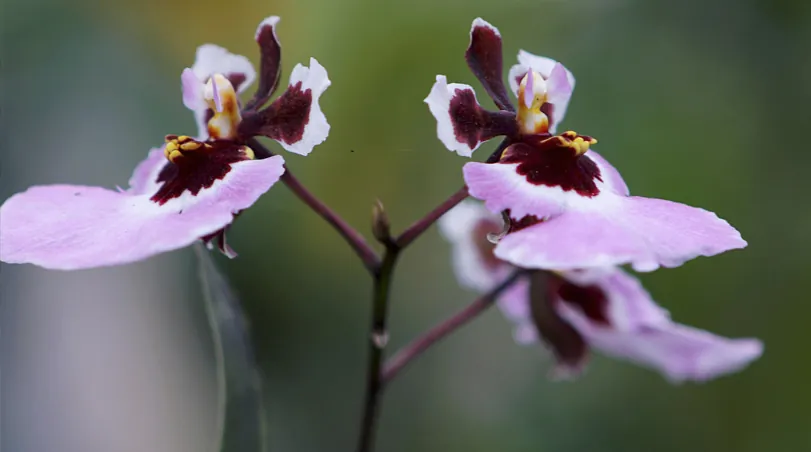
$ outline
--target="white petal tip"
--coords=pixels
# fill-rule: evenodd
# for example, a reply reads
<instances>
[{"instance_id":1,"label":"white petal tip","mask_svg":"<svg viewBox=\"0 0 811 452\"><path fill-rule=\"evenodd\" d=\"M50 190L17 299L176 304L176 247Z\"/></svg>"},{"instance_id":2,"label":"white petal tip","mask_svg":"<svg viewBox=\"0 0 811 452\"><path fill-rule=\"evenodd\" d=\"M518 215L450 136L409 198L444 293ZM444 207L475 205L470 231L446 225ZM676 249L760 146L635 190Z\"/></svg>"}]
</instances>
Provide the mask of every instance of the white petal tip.
<instances>
[{"instance_id":1,"label":"white petal tip","mask_svg":"<svg viewBox=\"0 0 811 452\"><path fill-rule=\"evenodd\" d=\"M274 38L276 38L276 27L280 20L280 16L269 16L260 22L256 30L254 39L258 41L262 31L266 27L271 27L273 31Z\"/></svg>"},{"instance_id":2,"label":"white petal tip","mask_svg":"<svg viewBox=\"0 0 811 452\"><path fill-rule=\"evenodd\" d=\"M447 149L464 157L471 157L475 148L471 148L464 143L460 142L456 139L452 118L450 112L450 106L453 95L457 90L474 90L469 85L457 84L448 84L445 75L436 75L436 81L424 101L428 106L430 111L437 122L437 136Z\"/></svg>"},{"instance_id":3,"label":"white petal tip","mask_svg":"<svg viewBox=\"0 0 811 452\"><path fill-rule=\"evenodd\" d=\"M499 30L491 24L482 18L478 17L472 22L471 29L471 33L477 28L482 27L490 29L495 32L496 35L500 37L501 36Z\"/></svg>"}]
</instances>

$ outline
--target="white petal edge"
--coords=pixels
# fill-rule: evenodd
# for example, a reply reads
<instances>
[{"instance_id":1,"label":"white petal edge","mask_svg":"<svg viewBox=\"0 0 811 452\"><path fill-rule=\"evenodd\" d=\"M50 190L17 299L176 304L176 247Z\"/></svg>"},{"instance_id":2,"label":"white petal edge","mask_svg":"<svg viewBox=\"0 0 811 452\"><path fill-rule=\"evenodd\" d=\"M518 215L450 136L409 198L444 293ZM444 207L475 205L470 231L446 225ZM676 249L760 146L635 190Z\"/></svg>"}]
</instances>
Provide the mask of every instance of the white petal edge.
<instances>
[{"instance_id":1,"label":"white petal edge","mask_svg":"<svg viewBox=\"0 0 811 452\"><path fill-rule=\"evenodd\" d=\"M500 39L501 36L500 31L494 26L482 18L478 16L472 23L470 31L471 38L475 29L479 27L491 29Z\"/></svg>"},{"instance_id":2,"label":"white petal edge","mask_svg":"<svg viewBox=\"0 0 811 452\"><path fill-rule=\"evenodd\" d=\"M477 143L475 147L471 148L466 144L458 141L454 132L453 122L450 113L450 102L457 90L470 90L473 94L475 99L475 92L470 85L453 83L448 85L445 75L436 75L436 81L429 94L423 101L428 105L430 111L437 121L437 136L447 149L464 157L471 157L473 152L479 147L480 143Z\"/></svg>"},{"instance_id":3,"label":"white petal edge","mask_svg":"<svg viewBox=\"0 0 811 452\"><path fill-rule=\"evenodd\" d=\"M274 39L277 43L279 42L278 37L276 33L276 27L280 20L280 16L269 16L261 21L257 27L255 34L255 40L258 40L262 30L266 26L270 26L273 32Z\"/></svg>"},{"instance_id":4,"label":"white petal edge","mask_svg":"<svg viewBox=\"0 0 811 452\"><path fill-rule=\"evenodd\" d=\"M201 82L206 81L212 74L219 73L225 75L236 73L240 73L245 76L245 80L239 87L238 92L244 92L254 81L256 77L256 73L254 68L250 61L245 56L234 54L222 47L214 44L204 44L198 47L194 64L191 68Z\"/></svg>"},{"instance_id":5,"label":"white petal edge","mask_svg":"<svg viewBox=\"0 0 811 452\"><path fill-rule=\"evenodd\" d=\"M331 84L326 69L314 58L310 58L310 66L296 65L291 74L289 87L301 82L301 90L312 90L312 99L308 122L305 126L302 138L291 145L279 140L279 144L286 150L301 155L308 155L316 145L323 143L329 134L330 126L319 104L319 98Z\"/></svg>"},{"instance_id":6,"label":"white petal edge","mask_svg":"<svg viewBox=\"0 0 811 452\"><path fill-rule=\"evenodd\" d=\"M452 264L457 278L463 287L479 292L486 292L492 289L505 279L513 267L505 262L497 267L491 266L484 260L476 240L485 240L484 236L477 238L474 234L477 226L483 221L493 221L496 225L501 221L499 217L487 211L481 203L471 200L465 200L441 217L437 223L441 233L452 245Z\"/></svg>"}]
</instances>

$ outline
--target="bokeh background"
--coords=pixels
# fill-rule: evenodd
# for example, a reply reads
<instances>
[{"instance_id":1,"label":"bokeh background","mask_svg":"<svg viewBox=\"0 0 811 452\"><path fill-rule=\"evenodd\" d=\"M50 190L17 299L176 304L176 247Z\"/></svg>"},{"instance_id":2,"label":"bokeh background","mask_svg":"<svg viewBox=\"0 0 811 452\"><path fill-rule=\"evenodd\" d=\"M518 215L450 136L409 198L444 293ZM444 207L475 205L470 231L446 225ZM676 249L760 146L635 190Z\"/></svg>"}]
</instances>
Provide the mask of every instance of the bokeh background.
<instances>
[{"instance_id":1,"label":"bokeh background","mask_svg":"<svg viewBox=\"0 0 811 452\"><path fill-rule=\"evenodd\" d=\"M398 231L460 187L463 159L445 150L435 136L435 124L423 101L437 73L478 87L463 60L471 19L481 15L501 29L507 65L520 48L563 61L578 78L565 126L600 139L599 150L619 168L634 193L676 200L715 211L741 230L750 248L640 277L677 320L730 336L756 336L766 342L765 356L742 373L705 384L671 385L653 371L596 356L582 379L564 383L547 381L550 362L542 350L513 345L509 325L494 310L428 353L405 372L385 396L378 446L379 451L790 451L811 450L811 364L809 357L811 214L805 195L810 189L811 154L804 149L811 98L811 5L804 0L672 1L592 0L413 0L406 2L363 0L138 0L2 0L2 114L0 195L4 198L30 185L48 183L125 184L134 165L168 133L194 133L193 119L180 102L179 73L193 62L195 46L212 41L259 62L252 34L264 16L280 14L285 80L293 65L314 56L328 69L333 85L321 100L333 132L308 158L285 154L288 164L312 191L365 232L374 198L383 200ZM188 249L124 267L66 273L21 266L0 266L1 449L10 452L206 451L214 439L216 400L211 342L196 280L193 254ZM270 451L346 451L354 448L363 386L370 285L363 268L342 240L280 184L240 217L230 237L241 257L230 262L217 258L244 303L266 390ZM391 350L475 297L458 287L451 272L448 246L433 228L403 256L393 290Z\"/></svg>"}]
</instances>

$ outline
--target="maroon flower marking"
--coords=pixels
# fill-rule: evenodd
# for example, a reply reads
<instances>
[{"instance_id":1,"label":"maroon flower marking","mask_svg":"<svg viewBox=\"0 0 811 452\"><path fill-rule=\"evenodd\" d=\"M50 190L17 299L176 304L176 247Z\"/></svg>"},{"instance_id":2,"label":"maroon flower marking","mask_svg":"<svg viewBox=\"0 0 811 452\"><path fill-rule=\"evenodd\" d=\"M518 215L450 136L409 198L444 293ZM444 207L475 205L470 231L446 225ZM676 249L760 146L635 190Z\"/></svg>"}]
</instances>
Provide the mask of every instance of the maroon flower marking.
<instances>
[{"instance_id":1,"label":"maroon flower marking","mask_svg":"<svg viewBox=\"0 0 811 452\"><path fill-rule=\"evenodd\" d=\"M294 143L302 139L306 126L309 121L310 110L312 105L312 89L301 90L302 82L298 82L290 87L268 107L257 113L248 113L243 119L239 127L240 135L261 135L290 144Z\"/></svg>"},{"instance_id":2,"label":"maroon flower marking","mask_svg":"<svg viewBox=\"0 0 811 452\"><path fill-rule=\"evenodd\" d=\"M239 92L240 87L247 79L245 74L237 72L231 73L225 75L228 80L233 86L235 91Z\"/></svg>"},{"instance_id":3,"label":"maroon flower marking","mask_svg":"<svg viewBox=\"0 0 811 452\"><path fill-rule=\"evenodd\" d=\"M513 135L517 133L517 124L513 113L501 111L493 112L482 109L478 104L472 90L458 88L450 102L449 112L453 122L454 134L459 142L467 144L470 148L474 148L478 143L500 135Z\"/></svg>"},{"instance_id":4,"label":"maroon flower marking","mask_svg":"<svg viewBox=\"0 0 811 452\"><path fill-rule=\"evenodd\" d=\"M474 238L473 239L479 253L485 265L490 269L495 269L504 264L504 262L495 257L494 251L495 245L488 238L488 234L499 234L502 228L496 221L488 218L480 220L473 229Z\"/></svg>"},{"instance_id":5,"label":"maroon flower marking","mask_svg":"<svg viewBox=\"0 0 811 452\"><path fill-rule=\"evenodd\" d=\"M608 301L605 293L599 286L595 285L581 286L559 278L560 283L557 289L557 295L564 301L575 306L581 310L585 316L595 322L608 326L610 323L606 312Z\"/></svg>"},{"instance_id":6,"label":"maroon flower marking","mask_svg":"<svg viewBox=\"0 0 811 452\"><path fill-rule=\"evenodd\" d=\"M595 162L585 155L580 155L571 147L563 145L560 140L547 135L539 138L545 139L538 144L539 137L535 137L531 140L513 144L505 150L499 163L507 164L518 164L516 169L530 184L558 187L565 191L574 191L585 197L593 197L600 193L595 180L602 181L600 170Z\"/></svg>"},{"instance_id":7,"label":"maroon flower marking","mask_svg":"<svg viewBox=\"0 0 811 452\"><path fill-rule=\"evenodd\" d=\"M549 272L537 271L530 274L530 310L533 321L541 337L552 349L558 361L570 367L577 367L585 360L588 350L587 345L583 337L555 311L553 304L557 294L555 290L559 284L560 278Z\"/></svg>"},{"instance_id":8,"label":"maroon flower marking","mask_svg":"<svg viewBox=\"0 0 811 452\"><path fill-rule=\"evenodd\" d=\"M186 190L195 197L201 190L210 188L217 180L221 180L231 171L231 164L251 158L243 152L243 148L234 142L219 140L204 143L196 142L202 145L195 150L183 151L181 156L174 158L165 165L158 175L157 182L162 184L158 191L149 199L163 206L167 201L180 197Z\"/></svg>"},{"instance_id":9,"label":"maroon flower marking","mask_svg":"<svg viewBox=\"0 0 811 452\"><path fill-rule=\"evenodd\" d=\"M448 109L456 141L473 150L482 142L501 135L505 137L500 147L487 159L486 163L496 163L501 157L504 149L511 144L525 142L542 129L543 120L530 123L525 121L539 115L523 108L517 112L508 95L502 75L503 66L502 41L497 29L481 19L475 19L471 30L470 43L465 55L469 67L500 110L496 112L487 111L478 104L472 89L456 88L452 94ZM599 177L599 170L588 158L578 162L559 150L541 158L532 157L526 150L514 149L521 159L533 160L529 165L522 165L530 183L565 187L564 190L575 190L586 196L595 196L598 191L592 180ZM552 121L554 106L546 101L539 108L548 121ZM515 78L517 85L526 76L526 72ZM563 175L554 175L555 170L568 171ZM547 164L555 167L538 172Z\"/></svg>"},{"instance_id":10,"label":"maroon flower marking","mask_svg":"<svg viewBox=\"0 0 811 452\"><path fill-rule=\"evenodd\" d=\"M505 212L509 218L510 221L507 233L511 233L516 232L542 222L543 220L534 215L526 215L520 219L516 219L512 217L510 209L506 209Z\"/></svg>"},{"instance_id":11,"label":"maroon flower marking","mask_svg":"<svg viewBox=\"0 0 811 452\"><path fill-rule=\"evenodd\" d=\"M246 105L245 110L254 110L264 105L277 88L281 73L281 48L275 34L275 22L270 22L261 26L257 33L256 40L260 48L261 55L259 73L259 82L257 90L252 98Z\"/></svg>"},{"instance_id":12,"label":"maroon flower marking","mask_svg":"<svg viewBox=\"0 0 811 452\"><path fill-rule=\"evenodd\" d=\"M465 56L469 67L498 107L502 110L515 111L503 82L502 73L503 60L502 51L502 40L497 31L486 23L476 21L471 31L471 40Z\"/></svg>"}]
</instances>

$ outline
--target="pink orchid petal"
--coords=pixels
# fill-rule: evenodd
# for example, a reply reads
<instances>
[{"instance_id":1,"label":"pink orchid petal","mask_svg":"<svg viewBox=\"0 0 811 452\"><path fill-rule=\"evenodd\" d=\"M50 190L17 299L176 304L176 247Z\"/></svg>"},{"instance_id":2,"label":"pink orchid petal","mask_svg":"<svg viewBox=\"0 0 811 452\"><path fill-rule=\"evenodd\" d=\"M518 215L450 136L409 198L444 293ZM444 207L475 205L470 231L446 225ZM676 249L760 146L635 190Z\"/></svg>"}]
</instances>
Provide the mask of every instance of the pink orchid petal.
<instances>
[{"instance_id":1,"label":"pink orchid petal","mask_svg":"<svg viewBox=\"0 0 811 452\"><path fill-rule=\"evenodd\" d=\"M582 334L591 346L609 355L656 369L673 382L688 380L703 381L740 370L762 354L762 342L755 339L729 339L701 330L671 322L668 313L657 305L636 279L617 269L599 283L608 297L608 309L611 325L600 324L589 319L576 306L564 301L556 303L556 311Z\"/></svg>"},{"instance_id":2,"label":"pink orchid petal","mask_svg":"<svg viewBox=\"0 0 811 452\"><path fill-rule=\"evenodd\" d=\"M244 161L233 164L230 172L210 188L202 191L196 196L187 195L161 206L149 200L150 194L135 194L140 190L122 193L98 187L59 185L33 187L8 199L0 208L0 260L7 263L29 263L52 269L70 270L124 264L143 259L159 253L185 247L200 238L221 229L232 222L234 214L250 206L279 179L284 170L284 161L279 155L268 159Z\"/></svg>"},{"instance_id":3,"label":"pink orchid petal","mask_svg":"<svg viewBox=\"0 0 811 452\"><path fill-rule=\"evenodd\" d=\"M195 111L202 108L205 108L205 103L203 100L203 83L197 77L192 69L186 67L181 74L181 81L184 106L190 110Z\"/></svg>"},{"instance_id":4,"label":"pink orchid petal","mask_svg":"<svg viewBox=\"0 0 811 452\"><path fill-rule=\"evenodd\" d=\"M668 201L636 197L616 197L617 204L605 211L592 211L570 210L541 223L507 235L496 246L495 255L519 267L563 270L631 263L636 271L652 271L661 266L675 267L698 256L710 256L746 246L739 233L725 221L708 211Z\"/></svg>"},{"instance_id":5,"label":"pink orchid petal","mask_svg":"<svg viewBox=\"0 0 811 452\"><path fill-rule=\"evenodd\" d=\"M619 195L625 196L629 196L629 190L626 183L618 171L604 158L598 153L591 148L586 155L597 163L600 169L603 182L610 190Z\"/></svg>"},{"instance_id":6,"label":"pink orchid petal","mask_svg":"<svg viewBox=\"0 0 811 452\"><path fill-rule=\"evenodd\" d=\"M466 164L463 171L471 196L483 200L490 211L496 213L509 209L512 218L517 221L529 215L546 221L506 235L498 244L495 251L496 256L519 267L563 270L630 263L638 271L652 271L660 266L673 267L699 256L710 256L746 246L738 231L712 213L702 209L664 200L625 196L627 188L618 173L598 155L590 151L586 155L597 164L604 182L595 181L600 193L592 197L582 195L573 190L564 191L559 187L532 184L516 172L517 164L483 164L474 162Z\"/></svg>"},{"instance_id":7,"label":"pink orchid petal","mask_svg":"<svg viewBox=\"0 0 811 452\"><path fill-rule=\"evenodd\" d=\"M552 133L555 133L556 126L562 122L564 116L573 92L573 85L569 80L569 73L562 64L556 62L547 79L547 102L553 105L550 120L553 126Z\"/></svg>"},{"instance_id":8,"label":"pink orchid petal","mask_svg":"<svg viewBox=\"0 0 811 452\"><path fill-rule=\"evenodd\" d=\"M151 149L146 159L139 163L135 169L129 181L130 188L126 191L134 195L153 193L158 190L160 184L156 181L160 172L169 163L164 154L163 147Z\"/></svg>"},{"instance_id":9,"label":"pink orchid petal","mask_svg":"<svg viewBox=\"0 0 811 452\"><path fill-rule=\"evenodd\" d=\"M471 162L464 165L463 170L464 179L469 188L470 195L475 198L483 200L487 209L494 213L499 213L510 208L512 217L518 219L528 215L534 215L543 218L564 213L567 199L580 195L565 193L555 187L537 186L529 184L524 176L517 174L515 164L490 164Z\"/></svg>"}]
</instances>

